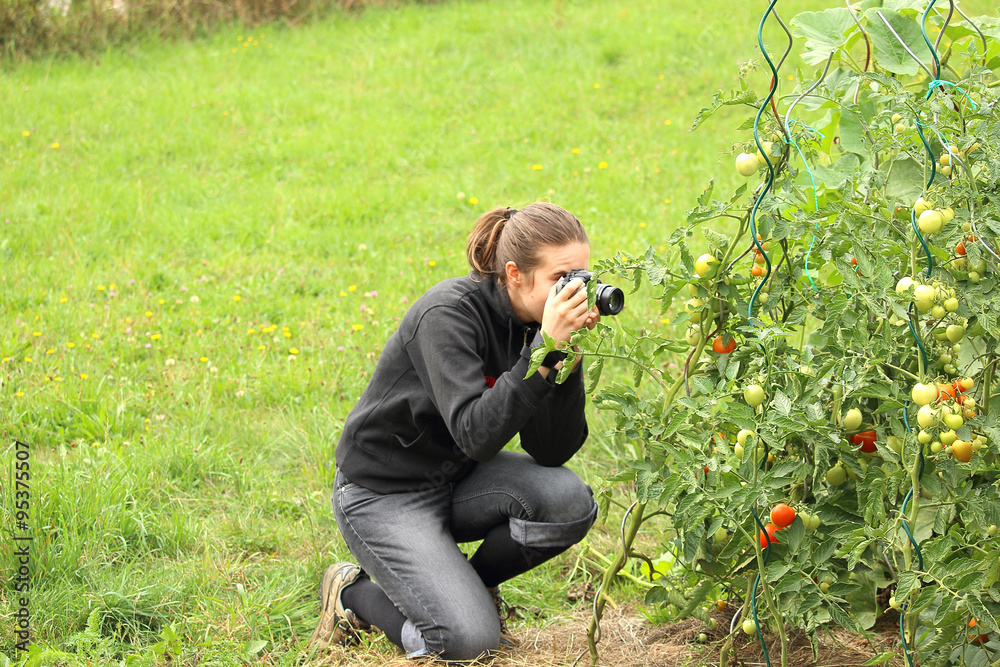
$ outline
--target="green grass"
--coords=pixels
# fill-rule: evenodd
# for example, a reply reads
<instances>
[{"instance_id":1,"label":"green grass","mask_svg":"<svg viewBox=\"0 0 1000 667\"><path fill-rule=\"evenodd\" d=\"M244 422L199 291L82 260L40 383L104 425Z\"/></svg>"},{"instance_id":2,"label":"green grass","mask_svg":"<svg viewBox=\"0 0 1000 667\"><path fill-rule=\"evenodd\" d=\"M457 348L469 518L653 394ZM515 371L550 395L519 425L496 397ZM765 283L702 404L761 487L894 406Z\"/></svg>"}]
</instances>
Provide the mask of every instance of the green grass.
<instances>
[{"instance_id":1,"label":"green grass","mask_svg":"<svg viewBox=\"0 0 1000 667\"><path fill-rule=\"evenodd\" d=\"M549 199L576 213L591 234L593 258L661 246L715 172L723 189L737 184L729 153L750 135L736 129L743 116L723 112L694 134L686 130L716 89L733 87L739 61L754 57L761 6L711 0L671 9L651 0L600 3L512 0L370 10L295 29L275 25L246 34L236 27L195 43L134 45L90 59L39 61L10 68L0 80L5 112L0 119L0 370L5 489L13 481L14 437L31 444L34 581L31 621L39 644L66 649L98 609L109 661L150 646L173 624L189 654L218 665L262 640L274 659L291 661L315 621L317 577L328 562L348 556L329 509L334 443L384 343L409 304L439 279L465 273L464 240L476 217L489 208ZM541 608L541 622L565 610L568 578L581 576L572 553L512 583L513 602ZM594 441L572 465L595 484L614 467L615 446L600 437L602 415L592 412ZM659 324L658 304L631 296L623 325ZM18 604L10 585L0 587L0 618L7 625ZM600 548L613 548L615 518L593 536ZM1 579L12 572L11 540L0 545ZM789 2L781 8L785 19L815 3ZM768 77L758 69L750 82L762 92ZM5 493L4 531L14 525ZM776 51L783 44L773 29L765 35ZM4 632L0 650L10 655L14 644Z\"/></svg>"}]
</instances>

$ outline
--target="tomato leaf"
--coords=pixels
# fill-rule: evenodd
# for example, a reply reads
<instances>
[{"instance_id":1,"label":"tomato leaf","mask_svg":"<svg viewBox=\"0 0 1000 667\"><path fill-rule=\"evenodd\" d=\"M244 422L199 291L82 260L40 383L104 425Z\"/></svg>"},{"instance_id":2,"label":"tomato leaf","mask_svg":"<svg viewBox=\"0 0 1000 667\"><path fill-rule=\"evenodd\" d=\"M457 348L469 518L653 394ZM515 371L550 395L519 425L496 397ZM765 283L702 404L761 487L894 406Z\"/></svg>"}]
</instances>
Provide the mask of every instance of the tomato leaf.
<instances>
[{"instance_id":1,"label":"tomato leaf","mask_svg":"<svg viewBox=\"0 0 1000 667\"><path fill-rule=\"evenodd\" d=\"M833 621L842 627L852 632L861 633L860 627L853 617L846 612L835 602L830 602L827 607L830 616Z\"/></svg>"},{"instance_id":2,"label":"tomato leaf","mask_svg":"<svg viewBox=\"0 0 1000 667\"><path fill-rule=\"evenodd\" d=\"M889 662L895 658L897 654L893 651L887 651L875 656L862 664L864 667L871 667Z\"/></svg>"},{"instance_id":3,"label":"tomato leaf","mask_svg":"<svg viewBox=\"0 0 1000 667\"><path fill-rule=\"evenodd\" d=\"M783 416L787 417L791 414L792 406L791 400L789 398L784 392L779 389L775 392L774 401L774 406Z\"/></svg>"},{"instance_id":4,"label":"tomato leaf","mask_svg":"<svg viewBox=\"0 0 1000 667\"><path fill-rule=\"evenodd\" d=\"M596 357L590 364L587 369L587 380L586 393L590 393L594 392L600 380L605 362L605 357Z\"/></svg>"},{"instance_id":5,"label":"tomato leaf","mask_svg":"<svg viewBox=\"0 0 1000 667\"><path fill-rule=\"evenodd\" d=\"M896 599L901 601L907 598L913 592L919 589L920 583L915 573L911 571L899 572L895 594Z\"/></svg>"}]
</instances>

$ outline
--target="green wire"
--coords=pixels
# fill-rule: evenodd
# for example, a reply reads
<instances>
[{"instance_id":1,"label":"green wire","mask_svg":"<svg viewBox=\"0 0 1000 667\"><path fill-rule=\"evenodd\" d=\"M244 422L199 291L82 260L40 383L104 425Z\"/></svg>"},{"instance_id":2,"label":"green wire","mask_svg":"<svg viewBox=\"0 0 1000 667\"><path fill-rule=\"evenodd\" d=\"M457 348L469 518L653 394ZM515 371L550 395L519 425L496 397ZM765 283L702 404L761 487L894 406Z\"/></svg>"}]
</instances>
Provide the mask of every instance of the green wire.
<instances>
[{"instance_id":1,"label":"green wire","mask_svg":"<svg viewBox=\"0 0 1000 667\"><path fill-rule=\"evenodd\" d=\"M768 170L768 178L763 189L757 198L751 211L750 226L752 240L758 251L765 258L766 271L764 276L755 289L748 305L748 317L752 323L754 306L758 296L772 273L772 264L758 237L756 223L756 215L761 202L772 186L774 181L774 167L759 138L759 125L761 116L775 94L777 87L777 71L763 44L762 32L763 26L778 0L771 0L769 5L761 20L758 29L758 44L765 59L772 73L772 84L755 117L754 124L754 139L760 153L764 155Z\"/></svg>"},{"instance_id":2,"label":"green wire","mask_svg":"<svg viewBox=\"0 0 1000 667\"><path fill-rule=\"evenodd\" d=\"M817 188L813 173L800 147L791 134L789 134L789 138L785 140L792 144L801 158L809 176L812 184L814 197L814 208L818 213L818 199ZM819 290L812 278L809 269L809 260L817 238L815 231L819 229L819 222L817 221L812 237L812 240L806 254L804 268L808 279L812 287L815 291ZM793 122L797 122L810 129L814 129L796 120ZM821 138L823 135L817 131Z\"/></svg>"}]
</instances>

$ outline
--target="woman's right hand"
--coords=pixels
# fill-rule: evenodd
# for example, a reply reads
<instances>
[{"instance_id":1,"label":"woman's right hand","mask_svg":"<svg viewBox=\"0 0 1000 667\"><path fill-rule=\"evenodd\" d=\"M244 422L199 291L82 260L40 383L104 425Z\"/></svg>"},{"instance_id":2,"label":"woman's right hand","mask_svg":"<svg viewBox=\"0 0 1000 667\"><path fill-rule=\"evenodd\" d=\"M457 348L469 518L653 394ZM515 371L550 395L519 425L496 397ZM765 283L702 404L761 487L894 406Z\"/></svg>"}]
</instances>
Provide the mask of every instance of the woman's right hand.
<instances>
[{"instance_id":1,"label":"woman's right hand","mask_svg":"<svg viewBox=\"0 0 1000 667\"><path fill-rule=\"evenodd\" d=\"M587 325L591 310L588 306L587 293L584 282L580 278L575 278L556 294L556 284L551 288L545 304L541 325L542 331L559 342L569 342L573 332L582 328Z\"/></svg>"}]
</instances>

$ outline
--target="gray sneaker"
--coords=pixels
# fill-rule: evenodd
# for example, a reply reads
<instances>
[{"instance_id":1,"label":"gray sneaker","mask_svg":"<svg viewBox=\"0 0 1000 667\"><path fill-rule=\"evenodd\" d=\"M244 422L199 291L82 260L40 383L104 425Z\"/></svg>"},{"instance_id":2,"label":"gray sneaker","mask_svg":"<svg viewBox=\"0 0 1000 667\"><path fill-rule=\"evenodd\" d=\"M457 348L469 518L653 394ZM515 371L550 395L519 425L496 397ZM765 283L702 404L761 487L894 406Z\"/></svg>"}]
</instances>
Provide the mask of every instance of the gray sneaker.
<instances>
[{"instance_id":1,"label":"gray sneaker","mask_svg":"<svg viewBox=\"0 0 1000 667\"><path fill-rule=\"evenodd\" d=\"M518 647L519 643L510 632L507 621L514 616L514 611L499 594L498 587L487 589L490 593L497 610L500 623L500 637L499 648L508 650Z\"/></svg>"},{"instance_id":2,"label":"gray sneaker","mask_svg":"<svg viewBox=\"0 0 1000 667\"><path fill-rule=\"evenodd\" d=\"M332 645L345 645L355 641L359 632L370 631L371 625L357 618L353 611L344 607L341 597L343 589L360 578L369 578L358 565L341 561L328 567L322 577L320 589L321 608L319 621L309 641L309 646L323 650Z\"/></svg>"}]
</instances>

